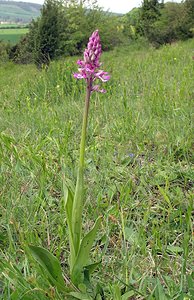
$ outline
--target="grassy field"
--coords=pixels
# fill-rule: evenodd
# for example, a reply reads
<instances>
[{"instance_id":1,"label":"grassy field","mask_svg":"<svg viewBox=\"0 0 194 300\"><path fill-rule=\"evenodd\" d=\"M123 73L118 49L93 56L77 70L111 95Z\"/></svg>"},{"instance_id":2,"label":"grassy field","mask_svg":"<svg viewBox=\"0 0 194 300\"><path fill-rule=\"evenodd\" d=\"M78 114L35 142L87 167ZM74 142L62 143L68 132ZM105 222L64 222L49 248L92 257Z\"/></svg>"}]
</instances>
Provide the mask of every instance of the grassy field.
<instances>
[{"instance_id":1,"label":"grassy field","mask_svg":"<svg viewBox=\"0 0 194 300\"><path fill-rule=\"evenodd\" d=\"M7 28L5 29L10 28L19 28L17 27L21 28L27 25L23 24L25 25L19 25L16 23L9 23L7 24L0 24L0 29L4 29Z\"/></svg>"},{"instance_id":2,"label":"grassy field","mask_svg":"<svg viewBox=\"0 0 194 300\"><path fill-rule=\"evenodd\" d=\"M93 94L91 102L86 155L86 168L85 172L86 200L84 214L85 230L88 230L99 215L104 216L99 238L93 248L92 257L95 261L103 260L92 280L101 282L107 300L128 299L135 300L139 299L162 300L169 299L190 300L194 299L194 280L193 266L194 256L192 219L193 215L193 199L192 186L194 177L192 143L194 87L193 83L194 73L194 39L187 42L164 47L158 50L150 49L138 50L133 47L118 49L110 53L105 53L102 58L105 63L102 68L111 73L111 80L106 84L107 94ZM27 300L66 299L54 290L46 279L35 272L35 263L26 249L27 244L41 245L47 248L58 257L65 272L68 277L67 259L69 250L67 235L67 229L62 198L62 170L64 165L66 175L75 182L81 129L84 91L84 83L74 79L71 73L76 71L76 58L52 63L47 71L38 71L32 66L21 66L8 64L0 66L0 161L0 250L0 299L22 299ZM128 298L118 298L116 293L118 289L132 291Z\"/></svg>"},{"instance_id":3,"label":"grassy field","mask_svg":"<svg viewBox=\"0 0 194 300\"><path fill-rule=\"evenodd\" d=\"M23 35L25 35L28 31L28 29L26 28L1 28L0 26L0 40L7 41L13 44L17 43Z\"/></svg>"}]
</instances>

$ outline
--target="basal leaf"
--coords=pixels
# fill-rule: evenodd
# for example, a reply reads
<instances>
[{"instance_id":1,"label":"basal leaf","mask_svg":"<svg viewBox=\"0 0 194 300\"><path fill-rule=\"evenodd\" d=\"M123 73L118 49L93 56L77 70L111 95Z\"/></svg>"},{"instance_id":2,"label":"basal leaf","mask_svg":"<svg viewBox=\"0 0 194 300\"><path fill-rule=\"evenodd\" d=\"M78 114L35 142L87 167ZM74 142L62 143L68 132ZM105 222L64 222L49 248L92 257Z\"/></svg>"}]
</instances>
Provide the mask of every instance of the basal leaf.
<instances>
[{"instance_id":1,"label":"basal leaf","mask_svg":"<svg viewBox=\"0 0 194 300\"><path fill-rule=\"evenodd\" d=\"M77 181L76 185L74 198L72 212L72 224L73 240L76 257L78 254L80 245L82 226L82 222L83 202L83 168L80 167L78 171Z\"/></svg>"},{"instance_id":2,"label":"basal leaf","mask_svg":"<svg viewBox=\"0 0 194 300\"><path fill-rule=\"evenodd\" d=\"M95 270L101 262L102 261L95 263L85 266L84 265L83 272L83 281L85 285L85 287L86 285L88 289L91 289L91 285L90 278L91 273L95 271ZM79 284L79 288L80 290L80 286Z\"/></svg>"},{"instance_id":3,"label":"basal leaf","mask_svg":"<svg viewBox=\"0 0 194 300\"><path fill-rule=\"evenodd\" d=\"M34 258L46 272L48 274L49 278L54 285L60 290L65 291L67 291L67 287L65 285L60 264L60 263L56 257L47 250L41 247L33 246L31 245L27 248L29 248L30 252Z\"/></svg>"},{"instance_id":4,"label":"basal leaf","mask_svg":"<svg viewBox=\"0 0 194 300\"><path fill-rule=\"evenodd\" d=\"M89 273L89 274L93 273L96 269L101 263L101 261L95 263L93 263L83 267L85 268L83 269L86 269Z\"/></svg>"},{"instance_id":5,"label":"basal leaf","mask_svg":"<svg viewBox=\"0 0 194 300\"><path fill-rule=\"evenodd\" d=\"M101 217L99 217L96 221L93 227L86 235L83 239L80 246L79 252L76 259L75 264L73 268L71 276L72 282L76 285L82 282L83 281L82 276L83 278L83 274L82 274L84 266L88 266L87 265L89 261L89 255L93 244L97 234L97 232L101 223Z\"/></svg>"},{"instance_id":6,"label":"basal leaf","mask_svg":"<svg viewBox=\"0 0 194 300\"><path fill-rule=\"evenodd\" d=\"M63 178L63 186L64 200L64 204L67 216L66 216L67 218L68 226L70 226L72 232L72 213L73 203L74 195L73 186L70 180L68 180L65 178Z\"/></svg>"},{"instance_id":7,"label":"basal leaf","mask_svg":"<svg viewBox=\"0 0 194 300\"><path fill-rule=\"evenodd\" d=\"M67 223L69 231L69 235L70 253L70 257L69 261L70 265L70 270L72 270L73 265L75 261L75 251L73 239L72 224L72 211L73 207L74 195L73 186L70 180L64 179L63 180L63 185L64 199L64 203L66 214Z\"/></svg>"}]
</instances>

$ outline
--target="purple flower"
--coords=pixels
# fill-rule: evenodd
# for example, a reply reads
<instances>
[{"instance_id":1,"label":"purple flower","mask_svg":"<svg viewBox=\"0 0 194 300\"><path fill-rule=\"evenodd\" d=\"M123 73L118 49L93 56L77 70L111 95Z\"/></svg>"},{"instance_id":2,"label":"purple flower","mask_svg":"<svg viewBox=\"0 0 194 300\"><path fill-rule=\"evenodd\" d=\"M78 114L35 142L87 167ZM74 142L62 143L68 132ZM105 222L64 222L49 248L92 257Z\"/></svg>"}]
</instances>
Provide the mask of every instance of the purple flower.
<instances>
[{"instance_id":1,"label":"purple flower","mask_svg":"<svg viewBox=\"0 0 194 300\"><path fill-rule=\"evenodd\" d=\"M79 79L85 79L88 85L91 89L91 91L95 91L103 93L107 92L103 89L100 89L100 85L94 85L93 87L93 83L96 79L100 79L103 82L109 81L110 77L107 72L102 71L104 70L99 70L100 64L99 60L102 53L99 34L97 30L93 32L93 33L89 39L89 41L87 47L84 52L84 60L78 60L77 63L79 67L78 69L79 73L74 73L74 78Z\"/></svg>"}]
</instances>

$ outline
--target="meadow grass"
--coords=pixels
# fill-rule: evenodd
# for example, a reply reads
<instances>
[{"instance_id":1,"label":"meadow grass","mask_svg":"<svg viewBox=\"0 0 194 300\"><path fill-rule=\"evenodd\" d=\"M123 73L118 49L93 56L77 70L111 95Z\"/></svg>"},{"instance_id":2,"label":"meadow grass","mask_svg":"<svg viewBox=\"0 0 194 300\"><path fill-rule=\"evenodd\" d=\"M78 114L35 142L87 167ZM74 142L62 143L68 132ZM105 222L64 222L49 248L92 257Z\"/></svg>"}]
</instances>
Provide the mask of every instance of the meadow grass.
<instances>
[{"instance_id":1,"label":"meadow grass","mask_svg":"<svg viewBox=\"0 0 194 300\"><path fill-rule=\"evenodd\" d=\"M132 293L128 299L188 299L194 299L193 270L193 236L192 220L193 202L192 185L194 176L192 166L193 159L192 146L192 120L194 93L193 79L194 73L194 62L192 58L194 51L194 40L165 47L158 50L148 49L121 48L109 53L105 53L102 60L106 62L104 68L113 76L106 85L107 95L92 94L86 153L86 203L84 213L86 231L91 226L99 215L103 216L102 228L92 254L96 261L103 259L94 279L102 283L107 299L117 300L117 289L125 290L130 289ZM64 299L52 289L48 282L34 271L34 261L30 257L26 249L27 244L41 245L47 248L58 257L64 270L68 270L67 259L69 250L67 235L67 229L62 198L62 169L75 183L83 108L84 84L75 80L71 73L77 70L75 57L52 63L47 71L37 71L34 66L0 65L0 72L0 158L1 171L0 176L0 250L0 299Z\"/></svg>"},{"instance_id":2,"label":"meadow grass","mask_svg":"<svg viewBox=\"0 0 194 300\"><path fill-rule=\"evenodd\" d=\"M9 42L13 44L17 44L15 43L19 42L20 38L28 32L28 29L26 28L0 28L0 40Z\"/></svg>"}]
</instances>

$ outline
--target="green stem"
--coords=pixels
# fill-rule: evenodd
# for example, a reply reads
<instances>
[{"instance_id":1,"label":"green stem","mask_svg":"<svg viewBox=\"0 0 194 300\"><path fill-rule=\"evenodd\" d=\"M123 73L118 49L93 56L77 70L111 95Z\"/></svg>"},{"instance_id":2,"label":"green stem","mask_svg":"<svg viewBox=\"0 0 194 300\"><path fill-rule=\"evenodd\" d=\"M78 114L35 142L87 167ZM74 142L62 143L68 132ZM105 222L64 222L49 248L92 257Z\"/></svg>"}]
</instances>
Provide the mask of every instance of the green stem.
<instances>
[{"instance_id":1,"label":"green stem","mask_svg":"<svg viewBox=\"0 0 194 300\"><path fill-rule=\"evenodd\" d=\"M87 125L88 117L89 107L91 91L91 82L90 80L87 84L86 96L85 103L84 113L83 117L82 132L81 136L80 151L80 157L79 166L80 168L84 168L84 163L85 147L86 137Z\"/></svg>"},{"instance_id":2,"label":"green stem","mask_svg":"<svg viewBox=\"0 0 194 300\"><path fill-rule=\"evenodd\" d=\"M78 172L75 192L73 204L72 217L72 230L73 240L75 252L75 256L72 262L72 268L75 261L76 257L79 251L80 243L81 239L82 223L83 201L83 196L84 186L83 182L84 164L85 148L86 138L87 126L88 118L89 106L91 91L91 80L88 80L87 85L85 104L83 119L82 130L80 148L80 156Z\"/></svg>"}]
</instances>

